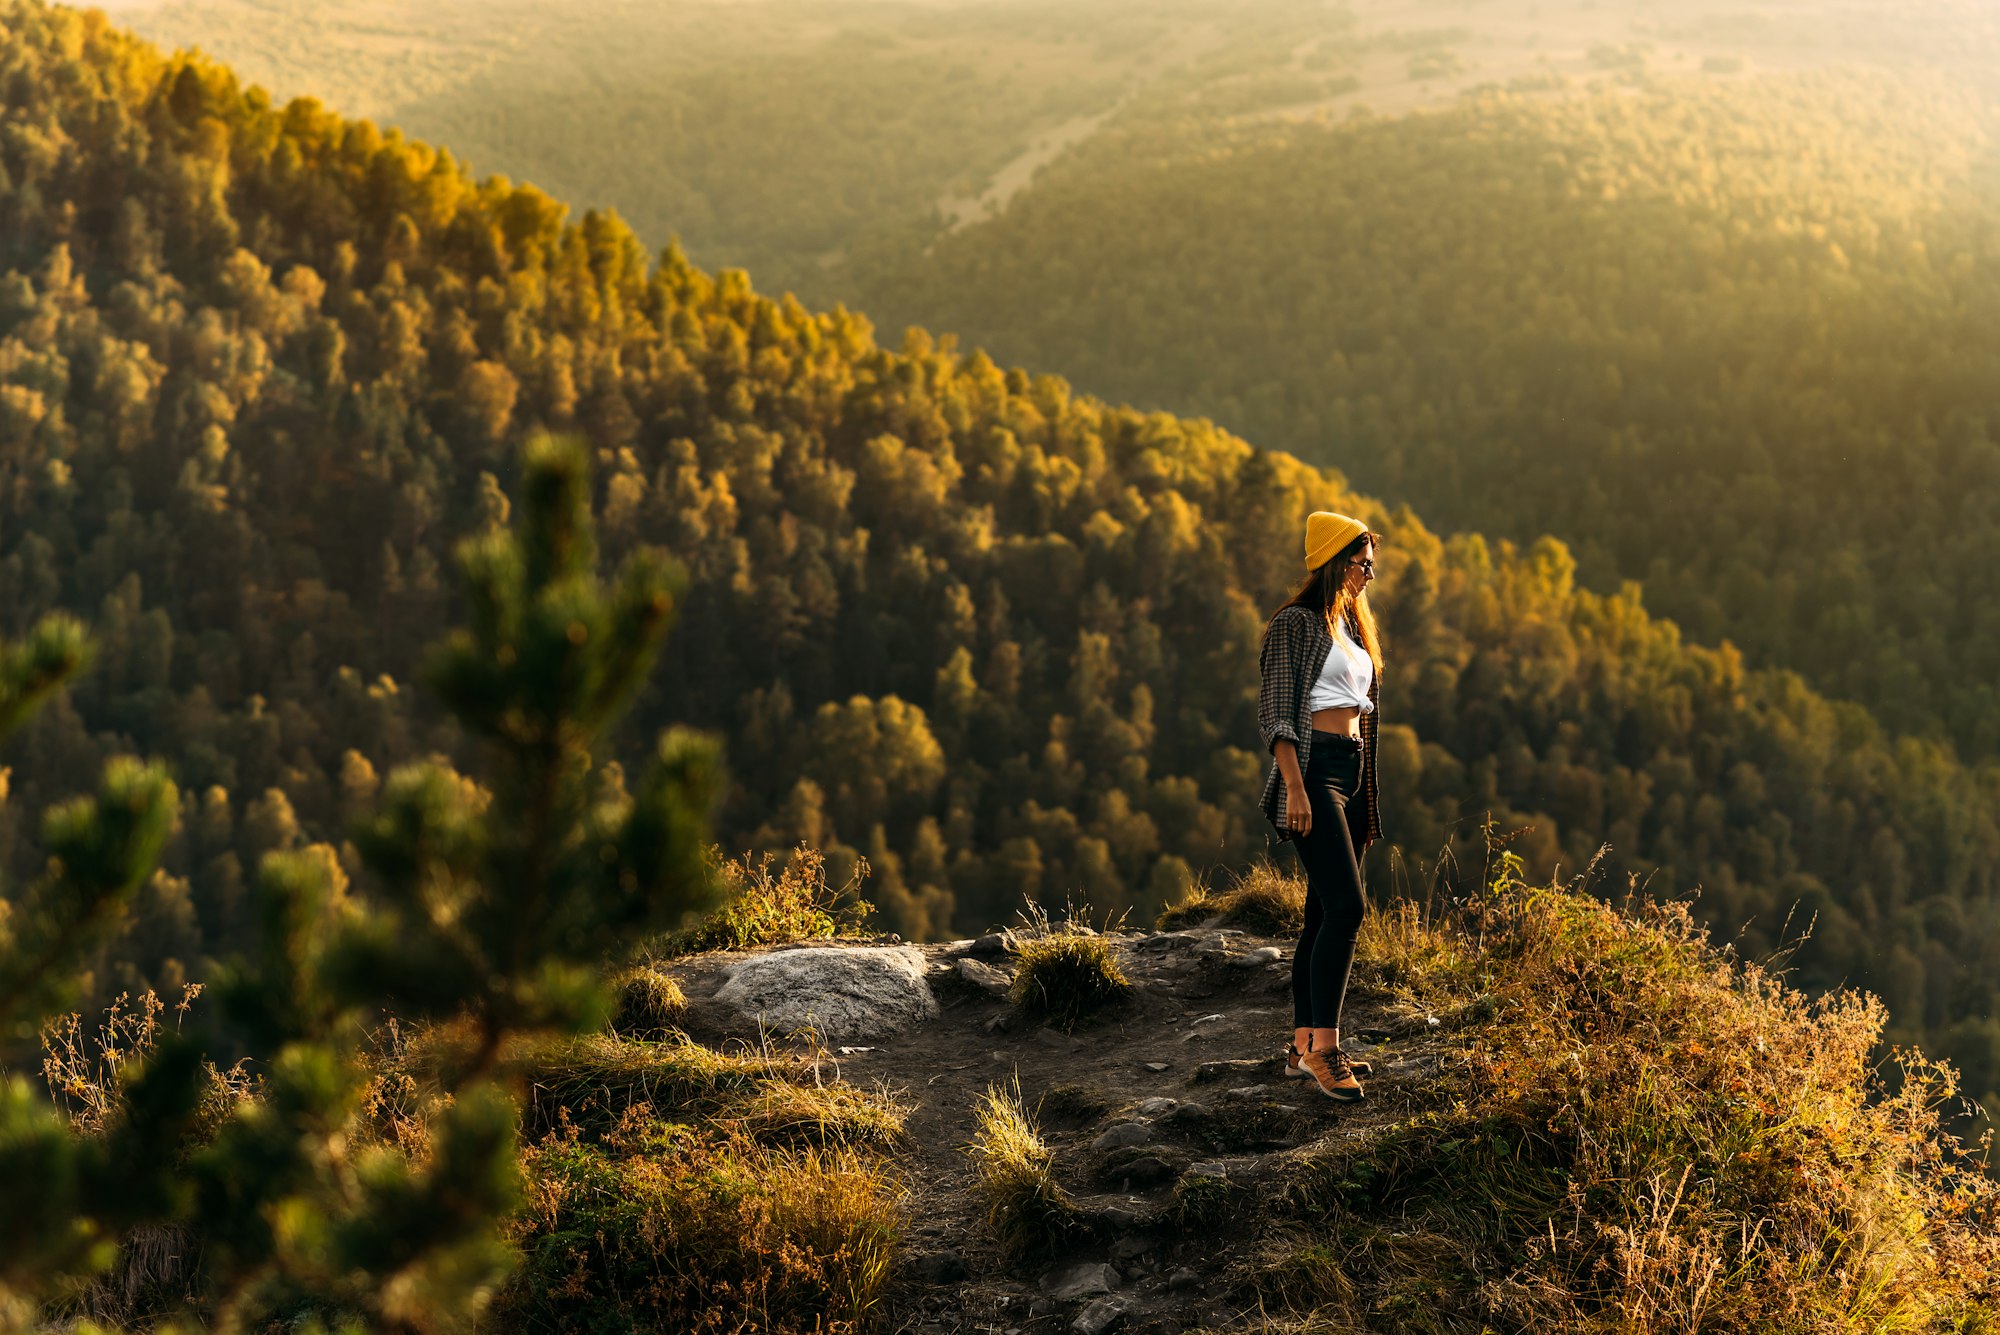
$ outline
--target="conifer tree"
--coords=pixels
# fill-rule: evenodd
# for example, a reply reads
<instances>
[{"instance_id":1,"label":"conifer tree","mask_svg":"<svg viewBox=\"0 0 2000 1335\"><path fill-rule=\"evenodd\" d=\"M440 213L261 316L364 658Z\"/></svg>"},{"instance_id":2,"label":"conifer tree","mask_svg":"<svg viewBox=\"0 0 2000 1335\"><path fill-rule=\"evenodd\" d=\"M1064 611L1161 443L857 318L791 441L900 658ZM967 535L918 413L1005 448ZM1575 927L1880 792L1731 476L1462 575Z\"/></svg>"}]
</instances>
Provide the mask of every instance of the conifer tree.
<instances>
[{"instance_id":1,"label":"conifer tree","mask_svg":"<svg viewBox=\"0 0 2000 1335\"><path fill-rule=\"evenodd\" d=\"M192 1111L192 1062L186 1052L164 1053L126 1088L131 1115L101 1139L73 1137L42 1091L18 1073L0 1078L0 1331L31 1320L32 1303L64 1279L107 1264L117 1231L174 1207L174 1189L158 1171ZM120 757L106 764L98 791L46 811L40 832L49 863L43 876L18 900L0 899L0 1063L31 1049L42 1018L75 995L77 963L117 926L122 911L153 867L176 811L176 789L162 767ZM89 650L84 628L72 618L53 614L20 643L0 646L0 734L10 733L83 666Z\"/></svg>"},{"instance_id":2,"label":"conifer tree","mask_svg":"<svg viewBox=\"0 0 2000 1335\"><path fill-rule=\"evenodd\" d=\"M708 902L715 890L703 839L720 769L714 745L686 729L667 729L630 794L620 770L592 753L650 668L685 579L671 562L642 551L608 585L597 579L585 449L577 440L537 436L525 446L518 527L470 539L458 550L471 616L433 651L425 675L463 724L487 741L491 763L483 785L435 761L392 772L376 810L355 832L371 893L353 895L324 847L269 854L260 865L261 955L233 966L220 985L226 1015L262 1058L262 1082L192 1154L184 1145L203 1083L203 1050L191 1039L169 1038L121 1082L121 1108L106 1136L86 1140L67 1129L39 1093L18 1078L0 1093L0 1170L10 1205L0 1218L0 1326L31 1319L34 1302L109 1263L118 1233L140 1222L179 1222L202 1240L205 1320L219 1332L256 1328L275 1318L329 1328L418 1331L464 1328L510 1262L499 1228L517 1200L516 1105L494 1070L505 1043L525 1035L580 1031L606 1018L605 962ZM109 912L146 874L172 816L173 787L157 769L117 763L98 797L51 813L49 891L29 901L54 905L0 941L0 970L10 1002L42 999ZM388 1006L402 1019L438 1021L469 1036L444 1078L447 1092L422 1162L351 1133L369 1084L364 1035ZM15 718L81 661L80 631L58 624L4 661L0 721Z\"/></svg>"}]
</instances>

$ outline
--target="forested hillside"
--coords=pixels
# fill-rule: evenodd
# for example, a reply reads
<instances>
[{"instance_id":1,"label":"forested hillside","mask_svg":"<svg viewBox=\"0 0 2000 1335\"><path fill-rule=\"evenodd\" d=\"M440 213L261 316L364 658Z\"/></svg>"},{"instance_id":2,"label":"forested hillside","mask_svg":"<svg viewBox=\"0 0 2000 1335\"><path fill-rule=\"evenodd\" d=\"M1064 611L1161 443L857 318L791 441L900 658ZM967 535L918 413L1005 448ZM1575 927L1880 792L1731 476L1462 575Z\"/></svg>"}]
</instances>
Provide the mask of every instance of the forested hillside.
<instances>
[{"instance_id":1,"label":"forested hillside","mask_svg":"<svg viewBox=\"0 0 2000 1335\"><path fill-rule=\"evenodd\" d=\"M1921 68L1925 76L1984 80L2000 52L2000 27L1985 0L1844 0L1837 8L1788 0L1736 0L1721 10L1707 0L1492 0L1445 6L1426 0L1092 0L1088 5L1051 0L722 0L562 0L107 0L121 20L164 46L195 46L283 100L302 95L450 149L478 171L530 181L573 206L616 207L651 248L677 237L701 267L748 267L759 289L826 305L850 299L849 266L915 255L941 230L1002 203L1066 148L1117 124L1167 126L1447 106L1470 88L1523 86L1554 97L1600 82L1634 87L1671 74L1727 79L1833 66Z\"/></svg>"},{"instance_id":2,"label":"forested hillside","mask_svg":"<svg viewBox=\"0 0 2000 1335\"><path fill-rule=\"evenodd\" d=\"M1981 103L1855 74L1559 99L1491 94L1438 114L1310 126L1108 132L1054 167L1001 218L942 239L925 261L858 286L878 319L952 330L1004 360L1060 370L1096 393L1210 417L1253 440L1343 468L1360 486L1410 502L1431 522L1524 540L1548 531L1570 543L1586 586L1643 578L1650 606L1706 644L1728 637L1756 664L1793 666L1822 692L1860 702L1894 731L1948 737L1970 756L2000 752L2000 321L2000 166Z\"/></svg>"},{"instance_id":3,"label":"forested hillside","mask_svg":"<svg viewBox=\"0 0 2000 1335\"><path fill-rule=\"evenodd\" d=\"M1691 648L1627 586L1608 597L1581 591L1563 544L1450 540L1325 473L1194 420L1120 408L920 336L885 350L860 317L760 298L740 273L702 274L672 250L655 262L616 218L590 213L575 225L539 190L468 178L445 154L299 103L275 109L213 64L160 55L93 16L10 0L0 4L0 463L9 510L0 537L0 629L16 635L53 607L87 616L103 647L83 681L12 742L9 811L35 811L92 781L102 755L129 748L170 762L190 809L100 985L203 976L246 936L245 875L261 852L339 834L391 765L461 741L405 682L451 606L444 553L505 519L516 443L535 425L582 431L597 444L598 514L608 561L655 543L683 559L693 578L655 693L639 702L625 747L672 719L719 729L733 774L724 845L825 847L838 877L864 855L886 926L925 936L1006 919L1029 895L1151 910L1205 868L1243 865L1262 848L1254 706L1256 635L1299 568L1296 535L1309 508L1348 509L1389 533L1379 589L1387 641L1382 765L1390 847L1370 856L1383 891L1450 840L1471 851L1484 813L1534 830L1517 844L1534 871L1576 870L1608 840L1607 885L1642 871L1658 893L1701 890L1700 911L1755 952L1774 945L1794 903L1818 919L1801 977L1879 988L1903 1034L1959 1056L1979 1093L2000 1089L2000 1027L1991 1018L2000 963L2000 770L1964 766L1943 745L1888 737L1866 709L1819 698L1792 673L1748 671L1733 648ZM39 857L11 815L3 853L19 878Z\"/></svg>"}]
</instances>

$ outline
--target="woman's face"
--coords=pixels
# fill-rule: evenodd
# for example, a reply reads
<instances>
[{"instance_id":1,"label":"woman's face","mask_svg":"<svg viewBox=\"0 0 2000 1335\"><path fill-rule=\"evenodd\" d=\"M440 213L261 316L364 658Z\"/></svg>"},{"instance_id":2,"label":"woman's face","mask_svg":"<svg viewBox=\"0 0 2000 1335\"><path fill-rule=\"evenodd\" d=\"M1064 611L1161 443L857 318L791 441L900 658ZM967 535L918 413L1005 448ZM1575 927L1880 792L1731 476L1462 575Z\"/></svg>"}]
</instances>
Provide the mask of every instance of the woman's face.
<instances>
[{"instance_id":1,"label":"woman's face","mask_svg":"<svg viewBox=\"0 0 2000 1335\"><path fill-rule=\"evenodd\" d=\"M1344 588L1351 595L1358 595L1374 580L1375 543L1370 539L1350 562L1345 573Z\"/></svg>"}]
</instances>

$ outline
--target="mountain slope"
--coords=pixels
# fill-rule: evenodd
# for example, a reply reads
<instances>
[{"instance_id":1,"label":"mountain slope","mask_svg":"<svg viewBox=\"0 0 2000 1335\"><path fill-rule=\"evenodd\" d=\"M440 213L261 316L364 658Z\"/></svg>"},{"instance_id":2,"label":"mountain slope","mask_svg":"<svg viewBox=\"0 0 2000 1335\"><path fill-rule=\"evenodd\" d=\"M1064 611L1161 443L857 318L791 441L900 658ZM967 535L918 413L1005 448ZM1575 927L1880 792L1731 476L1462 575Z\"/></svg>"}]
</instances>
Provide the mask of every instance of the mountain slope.
<instances>
[{"instance_id":1,"label":"mountain slope","mask_svg":"<svg viewBox=\"0 0 2000 1335\"><path fill-rule=\"evenodd\" d=\"M2000 568L2000 172L1988 105L1882 77L1842 74L1705 86L1678 81L1568 98L1488 94L1435 114L1294 126L1126 125L1059 161L1000 218L942 239L920 262L857 277L849 289L880 318L954 330L1002 360L1061 370L1089 390L1144 405L1208 415L1262 444L1342 467L1364 489L1405 499L1434 523L1527 541L1546 531L1569 543L1590 588L1642 578L1650 605L1708 644L1729 637L1758 665L1793 667L1824 693L1863 702L1893 730L1949 738L1970 756L2000 752L2000 633L1993 571Z\"/></svg>"},{"instance_id":2,"label":"mountain slope","mask_svg":"<svg viewBox=\"0 0 2000 1335\"><path fill-rule=\"evenodd\" d=\"M1801 978L1868 983L1888 999L1895 1031L1960 1055L1977 1092L2000 1090L2000 1028L1990 1018L1999 961L2000 775L1928 742L1889 739L1866 711L1818 698L1790 673L1749 671L1733 648L1691 648L1628 587L1606 597L1580 590L1565 546L1445 539L1324 473L1191 420L1118 408L919 337L890 352L858 317L759 298L739 272L708 277L669 251L655 266L617 219L593 213L574 226L536 189L471 180L445 155L298 103L276 110L200 59L165 58L88 15L6 0L0 172L0 468L13 516L0 537L0 620L12 632L54 606L91 617L103 648L85 684L38 718L11 752L13 811L78 789L113 748L163 754L199 798L104 985L202 976L249 935L244 872L263 851L328 838L396 762L462 744L403 683L446 610L449 547L503 518L512 442L535 424L586 432L596 444L606 556L649 542L678 553L695 576L658 690L637 708L628 744L674 717L723 731L736 777L722 823L727 847L824 846L838 882L865 856L886 924L915 937L1004 920L1030 895L1151 913L1205 868L1243 866L1262 848L1254 668L1258 628L1298 570L1294 537L1309 508L1348 509L1386 531L1384 797L1392 844L1371 856L1376 886L1420 888L1446 845L1477 866L1482 816L1535 828L1515 845L1537 874L1581 867L1608 838L1607 874L1650 873L1756 952L1776 944L1795 902L1819 914ZM0 851L23 874L39 857L12 815Z\"/></svg>"}]
</instances>

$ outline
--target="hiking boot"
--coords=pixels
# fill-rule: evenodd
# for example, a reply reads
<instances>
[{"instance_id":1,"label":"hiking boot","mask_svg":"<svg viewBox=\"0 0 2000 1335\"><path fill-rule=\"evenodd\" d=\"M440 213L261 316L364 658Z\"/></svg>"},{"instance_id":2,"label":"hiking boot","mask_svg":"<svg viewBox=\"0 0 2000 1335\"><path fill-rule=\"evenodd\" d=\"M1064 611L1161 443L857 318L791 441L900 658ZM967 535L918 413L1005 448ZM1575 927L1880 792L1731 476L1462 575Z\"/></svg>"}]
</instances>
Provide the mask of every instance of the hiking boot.
<instances>
[{"instance_id":1,"label":"hiking boot","mask_svg":"<svg viewBox=\"0 0 2000 1335\"><path fill-rule=\"evenodd\" d=\"M1295 1044L1288 1041L1285 1051L1282 1075L1286 1078L1311 1078L1311 1074L1299 1062L1300 1053ZM1338 1049L1341 1055L1347 1057L1348 1064L1357 1076L1372 1076L1372 1062L1364 1058L1356 1058L1347 1054L1344 1049Z\"/></svg>"},{"instance_id":2,"label":"hiking boot","mask_svg":"<svg viewBox=\"0 0 2000 1335\"><path fill-rule=\"evenodd\" d=\"M1338 1102L1360 1102L1366 1096L1356 1077L1354 1069L1346 1055L1337 1049L1332 1054L1310 1051L1299 1055L1299 1066L1316 1081L1319 1091Z\"/></svg>"}]
</instances>

